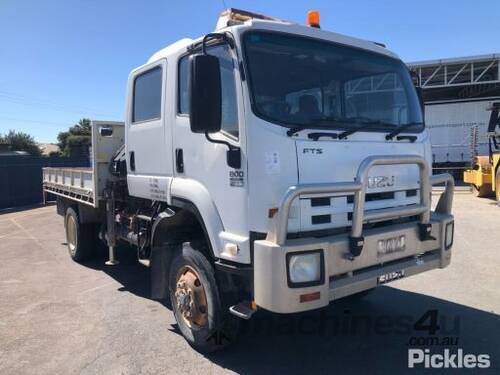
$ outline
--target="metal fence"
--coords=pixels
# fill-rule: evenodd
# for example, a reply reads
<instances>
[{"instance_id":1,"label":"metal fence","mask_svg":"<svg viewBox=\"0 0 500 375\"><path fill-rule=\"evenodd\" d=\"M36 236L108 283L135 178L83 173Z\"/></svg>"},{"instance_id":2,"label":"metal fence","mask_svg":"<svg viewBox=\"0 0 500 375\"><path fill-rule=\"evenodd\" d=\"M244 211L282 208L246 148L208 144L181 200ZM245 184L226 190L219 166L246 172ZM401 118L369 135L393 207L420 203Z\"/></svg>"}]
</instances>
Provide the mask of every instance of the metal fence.
<instances>
[{"instance_id":1,"label":"metal fence","mask_svg":"<svg viewBox=\"0 0 500 375\"><path fill-rule=\"evenodd\" d=\"M44 157L20 156L0 156L0 209L10 208L35 204L39 203L43 201L42 185L42 167L89 167L89 158Z\"/></svg>"}]
</instances>

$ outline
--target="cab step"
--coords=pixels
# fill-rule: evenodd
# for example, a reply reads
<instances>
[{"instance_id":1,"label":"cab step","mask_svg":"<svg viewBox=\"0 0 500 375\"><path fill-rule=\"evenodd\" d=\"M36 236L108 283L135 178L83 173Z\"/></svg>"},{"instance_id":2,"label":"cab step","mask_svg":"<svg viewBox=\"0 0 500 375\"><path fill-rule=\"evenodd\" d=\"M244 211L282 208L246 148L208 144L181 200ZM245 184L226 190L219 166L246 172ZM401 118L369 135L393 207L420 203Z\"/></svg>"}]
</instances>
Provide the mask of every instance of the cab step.
<instances>
[{"instance_id":1,"label":"cab step","mask_svg":"<svg viewBox=\"0 0 500 375\"><path fill-rule=\"evenodd\" d=\"M252 316L257 310L256 309L252 309L250 302L245 301L232 306L229 309L230 313L240 318L247 320L249 320Z\"/></svg>"}]
</instances>

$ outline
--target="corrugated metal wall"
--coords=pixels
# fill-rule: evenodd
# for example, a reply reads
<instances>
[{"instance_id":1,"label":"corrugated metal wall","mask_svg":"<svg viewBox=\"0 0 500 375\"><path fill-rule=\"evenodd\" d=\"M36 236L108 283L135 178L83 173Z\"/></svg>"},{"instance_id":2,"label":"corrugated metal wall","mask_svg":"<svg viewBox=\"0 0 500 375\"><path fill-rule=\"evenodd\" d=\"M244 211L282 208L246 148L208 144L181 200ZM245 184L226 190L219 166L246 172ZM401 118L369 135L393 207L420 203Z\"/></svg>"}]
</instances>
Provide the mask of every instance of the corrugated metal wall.
<instances>
[{"instance_id":1,"label":"corrugated metal wall","mask_svg":"<svg viewBox=\"0 0 500 375\"><path fill-rule=\"evenodd\" d=\"M87 158L43 157L19 156L0 156L0 209L30 205L39 203L43 201L42 186L42 167L87 167L90 165Z\"/></svg>"}]
</instances>

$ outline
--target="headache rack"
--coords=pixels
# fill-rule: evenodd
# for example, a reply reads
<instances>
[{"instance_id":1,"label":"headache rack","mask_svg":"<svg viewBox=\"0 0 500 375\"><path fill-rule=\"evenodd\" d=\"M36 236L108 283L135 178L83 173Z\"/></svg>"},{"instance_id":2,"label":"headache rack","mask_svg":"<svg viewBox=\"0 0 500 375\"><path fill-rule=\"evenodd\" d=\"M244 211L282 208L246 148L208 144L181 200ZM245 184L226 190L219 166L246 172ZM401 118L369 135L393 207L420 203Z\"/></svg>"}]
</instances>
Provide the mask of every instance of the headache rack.
<instances>
[{"instance_id":1,"label":"headache rack","mask_svg":"<svg viewBox=\"0 0 500 375\"><path fill-rule=\"evenodd\" d=\"M251 12L234 8L229 8L220 13L216 26L216 30L218 30L226 27L244 23L244 22L252 19L256 19L281 22L286 22L286 21L273 17Z\"/></svg>"}]
</instances>

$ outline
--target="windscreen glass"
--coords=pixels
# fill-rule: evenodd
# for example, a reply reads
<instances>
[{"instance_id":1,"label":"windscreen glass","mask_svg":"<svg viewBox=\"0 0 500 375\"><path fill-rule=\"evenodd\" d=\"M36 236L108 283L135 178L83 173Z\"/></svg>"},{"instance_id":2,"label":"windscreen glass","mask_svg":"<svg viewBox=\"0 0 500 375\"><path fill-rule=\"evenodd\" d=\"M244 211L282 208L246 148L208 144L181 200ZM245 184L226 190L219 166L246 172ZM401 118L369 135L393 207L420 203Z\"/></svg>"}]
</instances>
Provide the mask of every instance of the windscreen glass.
<instances>
[{"instance_id":1,"label":"windscreen glass","mask_svg":"<svg viewBox=\"0 0 500 375\"><path fill-rule=\"evenodd\" d=\"M421 131L423 127L422 114L417 94L407 68L400 60L364 50L329 42L286 34L258 31L245 34L244 45L254 112L263 119L286 126L304 126L348 129L362 124L371 123L370 130L386 131L402 125L409 131Z\"/></svg>"}]
</instances>

